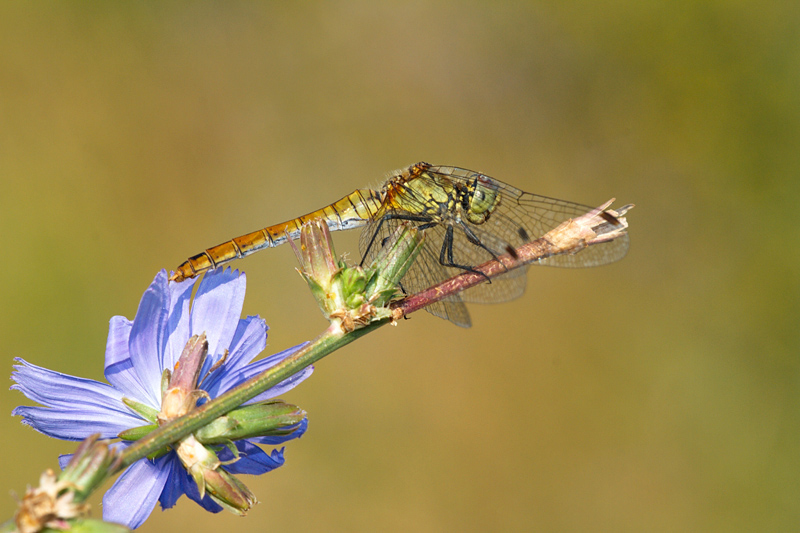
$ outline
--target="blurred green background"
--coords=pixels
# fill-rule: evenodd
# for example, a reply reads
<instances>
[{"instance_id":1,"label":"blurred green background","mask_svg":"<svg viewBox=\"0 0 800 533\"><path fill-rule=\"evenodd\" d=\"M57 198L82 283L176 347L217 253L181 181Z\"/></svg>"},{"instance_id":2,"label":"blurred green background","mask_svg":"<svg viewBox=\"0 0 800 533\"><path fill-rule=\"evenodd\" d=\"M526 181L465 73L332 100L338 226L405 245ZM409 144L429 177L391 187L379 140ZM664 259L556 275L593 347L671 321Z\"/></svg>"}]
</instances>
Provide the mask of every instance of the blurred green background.
<instances>
[{"instance_id":1,"label":"blurred green background","mask_svg":"<svg viewBox=\"0 0 800 533\"><path fill-rule=\"evenodd\" d=\"M389 171L423 160L479 170L525 190L594 205L613 197L638 205L629 215L632 248L623 262L592 270L530 269L527 295L506 305L470 307L475 327L465 331L425 313L378 331L321 362L312 378L285 398L309 411L308 435L287 447L287 465L270 475L245 480L262 500L246 519L203 513L185 498L170 512L155 511L142 530L337 531L788 531L800 528L800 377L798 204L800 200L800 6L795 2L616 2L442 2L154 3L3 3L0 9L0 241L4 250L0 326L6 374L15 356L71 374L101 379L108 320L113 314L133 317L142 293L157 272L224 240L316 209L359 187L379 185ZM298 274L290 248L284 246L235 263L249 275L245 313L262 315L270 325L269 352L315 337L326 325ZM45 438L8 416L4 420L3 485L19 494L73 445ZM334 234L337 250L357 257L357 234ZM2 393L2 413L25 401L20 392ZM15 500L7 493L0 501L0 516L11 516Z\"/></svg>"}]
</instances>

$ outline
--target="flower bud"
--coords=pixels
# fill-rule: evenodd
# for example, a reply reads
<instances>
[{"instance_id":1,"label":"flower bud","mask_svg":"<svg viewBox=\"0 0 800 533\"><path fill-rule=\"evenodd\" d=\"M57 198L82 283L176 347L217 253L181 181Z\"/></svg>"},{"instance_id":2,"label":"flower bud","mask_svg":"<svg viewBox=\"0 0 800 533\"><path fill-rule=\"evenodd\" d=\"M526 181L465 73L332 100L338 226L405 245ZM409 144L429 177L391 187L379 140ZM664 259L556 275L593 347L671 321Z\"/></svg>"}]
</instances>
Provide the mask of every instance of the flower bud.
<instances>
[{"instance_id":1,"label":"flower bud","mask_svg":"<svg viewBox=\"0 0 800 533\"><path fill-rule=\"evenodd\" d=\"M333 322L337 319L343 331L351 331L357 327L361 327L373 321L393 316L386 306L397 293L397 285L416 259L421 249L423 234L409 226L401 225L386 239L371 265L365 268L359 266L349 267L342 262L337 263L333 260L334 254L329 228L323 221L312 220L301 227L299 248L290 240L301 266L300 273L308 284L324 315Z\"/></svg>"},{"instance_id":2,"label":"flower bud","mask_svg":"<svg viewBox=\"0 0 800 533\"><path fill-rule=\"evenodd\" d=\"M177 455L197 485L201 498L207 494L217 503L235 514L244 515L257 500L254 494L240 481L221 467L221 463L216 454L197 440L194 436L190 435L179 442L176 448Z\"/></svg>"},{"instance_id":3,"label":"flower bud","mask_svg":"<svg viewBox=\"0 0 800 533\"><path fill-rule=\"evenodd\" d=\"M81 501L85 500L94 488L99 485L104 478L108 476L109 467L116 458L116 453L108 447L107 443L98 441L99 436L95 434L82 441L67 465L58 477L60 482L68 483L75 493L76 500Z\"/></svg>"},{"instance_id":4,"label":"flower bud","mask_svg":"<svg viewBox=\"0 0 800 533\"><path fill-rule=\"evenodd\" d=\"M208 344L205 333L198 335L192 336L187 343L170 377L168 386L163 395L158 421L162 424L187 413L195 407L200 392L196 390L199 373L208 351Z\"/></svg>"},{"instance_id":5,"label":"flower bud","mask_svg":"<svg viewBox=\"0 0 800 533\"><path fill-rule=\"evenodd\" d=\"M204 444L221 444L236 440L257 437L288 435L295 431L306 416L306 412L294 405L285 403L279 400L270 400L238 408L215 420L195 433L198 440Z\"/></svg>"},{"instance_id":6,"label":"flower bud","mask_svg":"<svg viewBox=\"0 0 800 533\"><path fill-rule=\"evenodd\" d=\"M110 465L116 458L116 454L110 450L105 442L98 442L98 435L94 434L82 442L65 468L58 476L51 470L46 471L41 475L39 487L29 488L19 504L14 520L17 530L21 533L35 533L45 528L54 529L69 529L73 531L96 531L111 532L128 531L120 526L99 521L85 519L89 511L89 505L84 502L93 488L102 482L108 475Z\"/></svg>"}]
</instances>

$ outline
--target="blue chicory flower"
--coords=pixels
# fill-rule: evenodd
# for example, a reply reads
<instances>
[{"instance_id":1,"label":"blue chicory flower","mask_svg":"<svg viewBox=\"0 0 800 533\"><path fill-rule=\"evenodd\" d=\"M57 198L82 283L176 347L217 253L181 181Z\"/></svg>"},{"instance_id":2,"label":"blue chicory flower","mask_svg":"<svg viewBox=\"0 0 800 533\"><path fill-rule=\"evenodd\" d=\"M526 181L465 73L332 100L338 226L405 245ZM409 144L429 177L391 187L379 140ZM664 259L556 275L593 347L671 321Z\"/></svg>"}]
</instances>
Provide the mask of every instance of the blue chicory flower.
<instances>
[{"instance_id":1,"label":"blue chicory flower","mask_svg":"<svg viewBox=\"0 0 800 533\"><path fill-rule=\"evenodd\" d=\"M205 377L199 388L214 398L281 361L295 352L301 345L251 363L266 346L267 326L258 315L240 319L246 284L245 273L218 270L206 275L191 299L195 279L177 283L169 282L166 271L160 272L145 292L133 321L117 315L111 319L105 357L105 376L109 384L64 374L36 366L18 358L12 377L16 383L12 387L43 406L19 406L11 414L23 416L22 422L51 437L67 440L81 440L98 432L101 439L114 439L123 431L150 423L122 403L123 396L159 411L161 403L161 385L163 370L173 368L190 336L206 332L209 352L200 374ZM141 459L130 466L115 482L103 499L103 519L136 528L144 522L159 501L163 509L171 508L183 493L209 511L218 512L222 509L207 493L204 497L173 451L154 460ZM304 418L295 431L285 436L259 437L236 441L240 459L224 466L229 473L263 474L284 464L283 449L267 453L255 444L275 445L300 436L305 432L308 421ZM249 403L271 399L291 389L309 376L312 371L310 367L252 399ZM233 459L233 454L227 448L219 454L222 461ZM228 349L227 361L208 374ZM70 456L62 456L61 461L65 465ZM128 446L124 441L115 445Z\"/></svg>"}]
</instances>

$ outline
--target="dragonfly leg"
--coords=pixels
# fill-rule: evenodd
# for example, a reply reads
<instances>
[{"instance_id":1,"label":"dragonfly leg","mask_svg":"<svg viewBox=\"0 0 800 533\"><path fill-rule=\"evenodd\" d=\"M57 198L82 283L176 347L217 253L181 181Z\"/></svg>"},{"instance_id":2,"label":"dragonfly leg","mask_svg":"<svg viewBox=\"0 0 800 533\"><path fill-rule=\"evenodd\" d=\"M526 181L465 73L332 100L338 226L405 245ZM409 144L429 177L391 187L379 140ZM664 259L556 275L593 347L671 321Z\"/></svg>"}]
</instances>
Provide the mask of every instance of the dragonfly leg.
<instances>
[{"instance_id":1,"label":"dragonfly leg","mask_svg":"<svg viewBox=\"0 0 800 533\"><path fill-rule=\"evenodd\" d=\"M389 213L380 219L367 246L364 251L361 262L359 266L363 266L370 250L375 243L375 241L384 223L390 220L402 220L414 222L431 222L431 217L413 215L409 215L397 213ZM428 225L424 225L417 228L419 230L427 229ZM382 241L381 246L385 243Z\"/></svg>"},{"instance_id":2,"label":"dragonfly leg","mask_svg":"<svg viewBox=\"0 0 800 533\"><path fill-rule=\"evenodd\" d=\"M453 253L453 226L448 224L440 253L439 262L444 266L457 268L466 271L478 274L486 278L487 282L491 284L491 280L487 275L482 272L477 270L470 266L458 264L454 262Z\"/></svg>"},{"instance_id":3,"label":"dragonfly leg","mask_svg":"<svg viewBox=\"0 0 800 533\"><path fill-rule=\"evenodd\" d=\"M500 262L500 263L506 271L508 270L495 253L485 245L481 241L477 235L462 221L458 224L464 232L469 242L483 249L491 255L494 260ZM518 257L514 248L507 244L507 250L514 259L517 259Z\"/></svg>"}]
</instances>

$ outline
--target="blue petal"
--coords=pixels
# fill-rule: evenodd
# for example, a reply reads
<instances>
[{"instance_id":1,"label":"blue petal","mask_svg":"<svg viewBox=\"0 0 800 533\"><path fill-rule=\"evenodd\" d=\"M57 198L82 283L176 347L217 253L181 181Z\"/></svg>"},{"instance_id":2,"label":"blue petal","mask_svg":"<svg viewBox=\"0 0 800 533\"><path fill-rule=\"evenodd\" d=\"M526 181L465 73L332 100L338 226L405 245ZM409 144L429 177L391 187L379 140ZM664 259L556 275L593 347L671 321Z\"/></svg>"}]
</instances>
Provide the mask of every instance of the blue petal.
<instances>
[{"instance_id":1,"label":"blue petal","mask_svg":"<svg viewBox=\"0 0 800 533\"><path fill-rule=\"evenodd\" d=\"M141 419L122 418L118 413L109 410L102 412L98 410L92 412L85 409L55 409L39 407L19 406L12 411L12 416L23 416L22 423L30 426L42 433L51 437L66 440L81 440L94 433L99 433L101 438L115 438L121 431L145 424Z\"/></svg>"},{"instance_id":2,"label":"blue petal","mask_svg":"<svg viewBox=\"0 0 800 533\"><path fill-rule=\"evenodd\" d=\"M145 459L139 460L132 465L119 477L111 488L103 497L103 520L120 523L134 529L140 526L150 515L169 476L171 470L169 462L177 460L174 454L169 454L158 459L154 463Z\"/></svg>"},{"instance_id":3,"label":"blue petal","mask_svg":"<svg viewBox=\"0 0 800 533\"><path fill-rule=\"evenodd\" d=\"M143 424L142 420L130 412L121 401L122 394L107 384L67 375L30 364L18 358L19 365L15 365L12 377L18 382L10 389L22 391L27 397L46 407L18 407L12 414L23 416L23 423L31 426L38 431L57 438L76 439L84 438L93 432L101 432L104 438L114 437L122 430Z\"/></svg>"},{"instance_id":4,"label":"blue petal","mask_svg":"<svg viewBox=\"0 0 800 533\"><path fill-rule=\"evenodd\" d=\"M21 364L13 366L12 378L18 383L10 388L14 390L19 390L31 399L43 405L51 407L101 406L107 408L109 404L122 406L121 401L122 393L109 385L94 380L72 376L34 365L16 357L15 361Z\"/></svg>"},{"instance_id":5,"label":"blue petal","mask_svg":"<svg viewBox=\"0 0 800 533\"><path fill-rule=\"evenodd\" d=\"M191 331L192 335L206 333L209 346L208 354L218 361L225 349L229 348L240 318L245 295L246 281L246 276L236 271L218 269L212 273L206 275L199 287L193 303L191 319Z\"/></svg>"},{"instance_id":6,"label":"blue petal","mask_svg":"<svg viewBox=\"0 0 800 533\"><path fill-rule=\"evenodd\" d=\"M105 365L109 366L126 359L130 357L128 346L132 323L127 318L120 316L113 316L109 323L109 333L107 341L105 356Z\"/></svg>"},{"instance_id":7,"label":"blue petal","mask_svg":"<svg viewBox=\"0 0 800 533\"><path fill-rule=\"evenodd\" d=\"M157 410L160 410L160 403L154 403L150 393L149 388L145 388L139 381L138 375L133 367L133 363L131 359L126 359L106 368L105 373L106 379L116 388L126 393L122 396L139 401Z\"/></svg>"},{"instance_id":8,"label":"blue petal","mask_svg":"<svg viewBox=\"0 0 800 533\"><path fill-rule=\"evenodd\" d=\"M171 508L176 504L178 500L185 492L183 488L182 476L186 476L186 471L176 456L176 460L171 461L169 466L170 470L169 477L159 498L159 502L164 510Z\"/></svg>"},{"instance_id":9,"label":"blue petal","mask_svg":"<svg viewBox=\"0 0 800 533\"><path fill-rule=\"evenodd\" d=\"M238 326L229 348L230 351L228 359L225 364L228 369L235 370L248 364L252 361L266 348L266 344L268 327L263 319L257 316L250 316L239 321Z\"/></svg>"},{"instance_id":10,"label":"blue petal","mask_svg":"<svg viewBox=\"0 0 800 533\"><path fill-rule=\"evenodd\" d=\"M142 297L132 328L130 336L129 348L133 366L139 377L141 383L146 387L149 400L157 405L160 399L160 384L163 368L162 363L163 359L164 341L168 316L168 303L169 296L166 272L162 270L157 275Z\"/></svg>"},{"instance_id":11,"label":"blue petal","mask_svg":"<svg viewBox=\"0 0 800 533\"><path fill-rule=\"evenodd\" d=\"M203 389L207 390L224 377L226 373L232 372L248 364L263 351L266 346L267 333L268 328L265 322L258 317L249 317L239 321L238 327L231 344L228 358L222 367L218 368L204 383ZM207 357L201 372L201 376L205 376L215 361Z\"/></svg>"},{"instance_id":12,"label":"blue petal","mask_svg":"<svg viewBox=\"0 0 800 533\"><path fill-rule=\"evenodd\" d=\"M73 456L75 454L63 454L58 457L58 459L59 465L62 470L65 468Z\"/></svg>"},{"instance_id":13,"label":"blue petal","mask_svg":"<svg viewBox=\"0 0 800 533\"><path fill-rule=\"evenodd\" d=\"M257 375L280 362L308 344L308 342L288 349L264 359L234 370L228 369L225 364L222 371L202 387L213 397L216 397L252 377ZM291 389L311 375L314 367L308 367L254 398L246 403L251 403L276 397Z\"/></svg>"},{"instance_id":14,"label":"blue petal","mask_svg":"<svg viewBox=\"0 0 800 533\"><path fill-rule=\"evenodd\" d=\"M121 316L115 316L110 320L109 329L109 334L106 348L104 374L107 380L116 388L127 396L149 404L149 397L148 388L144 387L139 376L133 367L133 363L130 358L129 347L129 339L132 326L132 322Z\"/></svg>"},{"instance_id":15,"label":"blue petal","mask_svg":"<svg viewBox=\"0 0 800 533\"><path fill-rule=\"evenodd\" d=\"M192 290L198 278L193 278L179 283L169 282L169 317L167 327L167 342L164 357L164 368L172 369L180 356L186 343L190 336L190 329L191 321L190 314Z\"/></svg>"},{"instance_id":16,"label":"blue petal","mask_svg":"<svg viewBox=\"0 0 800 533\"><path fill-rule=\"evenodd\" d=\"M310 377L314 370L314 366L310 366L295 374L264 392L247 401L246 404L250 404L267 400L281 396L298 385L309 377Z\"/></svg>"},{"instance_id":17,"label":"blue petal","mask_svg":"<svg viewBox=\"0 0 800 533\"><path fill-rule=\"evenodd\" d=\"M217 513L223 510L222 506L215 502L206 492L205 496L201 499L199 493L198 487L194 481L184 469L181 479L181 486L188 498L197 503L206 510L213 513Z\"/></svg>"},{"instance_id":18,"label":"blue petal","mask_svg":"<svg viewBox=\"0 0 800 533\"><path fill-rule=\"evenodd\" d=\"M279 450L272 450L271 454L267 454L262 449L255 445L246 441L237 441L236 444L240 454L238 460L223 467L229 472L233 474L246 474L257 475L265 473L275 469L284 464L283 449ZM219 454L220 460L225 461L232 459L233 455L227 448Z\"/></svg>"}]
</instances>

